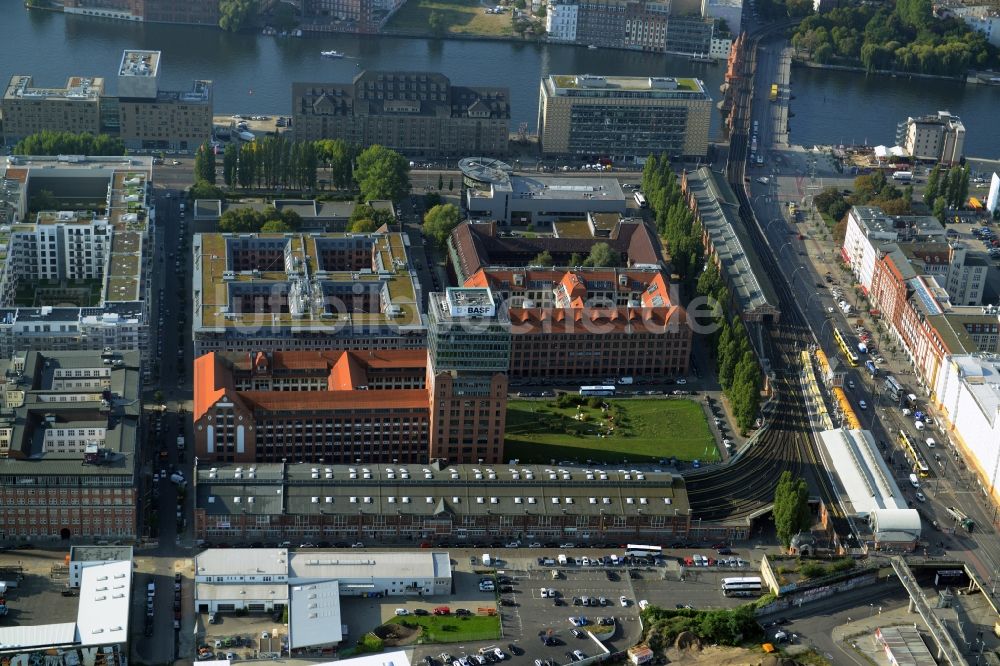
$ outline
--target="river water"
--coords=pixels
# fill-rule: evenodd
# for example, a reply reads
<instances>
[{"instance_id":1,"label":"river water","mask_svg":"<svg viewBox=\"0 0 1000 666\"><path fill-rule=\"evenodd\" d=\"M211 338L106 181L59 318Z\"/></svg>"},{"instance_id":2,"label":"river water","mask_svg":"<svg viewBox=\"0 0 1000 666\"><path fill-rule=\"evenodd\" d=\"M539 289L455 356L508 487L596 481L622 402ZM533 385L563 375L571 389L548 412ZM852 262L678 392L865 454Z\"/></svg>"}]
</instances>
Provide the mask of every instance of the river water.
<instances>
[{"instance_id":1,"label":"river water","mask_svg":"<svg viewBox=\"0 0 1000 666\"><path fill-rule=\"evenodd\" d=\"M505 85L511 89L512 131L525 122L529 132L536 131L539 79L550 73L693 76L704 80L708 91L717 101L725 68L669 56L568 46L492 41L450 41L342 35L288 39L250 34L232 35L212 28L108 21L23 9L22 0L0 0L0 81L5 83L12 74L32 74L37 85L62 85L70 74L105 76L110 93L117 92L114 77L123 48L162 50L161 86L186 89L194 77L214 80L216 113L291 114L290 83L347 81L362 69L441 71L460 85ZM967 154L993 158L1000 156L1000 132L994 122L1000 108L1000 87L966 86L959 83L886 77L868 78L858 73L795 69L792 74L792 140L796 143L893 143L897 123L909 116L947 109L963 118L967 129ZM320 58L319 51L332 49L344 52L348 57L338 61ZM720 116L715 112L712 122L713 137L718 135Z\"/></svg>"}]
</instances>

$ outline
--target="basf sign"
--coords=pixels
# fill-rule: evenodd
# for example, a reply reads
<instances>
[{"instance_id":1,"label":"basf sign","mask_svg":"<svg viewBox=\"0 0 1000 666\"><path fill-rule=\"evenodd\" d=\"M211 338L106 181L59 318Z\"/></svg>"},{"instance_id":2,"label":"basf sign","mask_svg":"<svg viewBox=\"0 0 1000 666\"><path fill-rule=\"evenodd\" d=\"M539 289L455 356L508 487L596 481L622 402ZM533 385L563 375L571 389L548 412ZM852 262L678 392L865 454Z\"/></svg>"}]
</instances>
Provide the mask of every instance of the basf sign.
<instances>
[{"instance_id":1,"label":"basf sign","mask_svg":"<svg viewBox=\"0 0 1000 666\"><path fill-rule=\"evenodd\" d=\"M490 289L473 287L471 288L449 288L446 292L447 301L450 315L455 318L470 317L493 317L496 313L496 307Z\"/></svg>"}]
</instances>

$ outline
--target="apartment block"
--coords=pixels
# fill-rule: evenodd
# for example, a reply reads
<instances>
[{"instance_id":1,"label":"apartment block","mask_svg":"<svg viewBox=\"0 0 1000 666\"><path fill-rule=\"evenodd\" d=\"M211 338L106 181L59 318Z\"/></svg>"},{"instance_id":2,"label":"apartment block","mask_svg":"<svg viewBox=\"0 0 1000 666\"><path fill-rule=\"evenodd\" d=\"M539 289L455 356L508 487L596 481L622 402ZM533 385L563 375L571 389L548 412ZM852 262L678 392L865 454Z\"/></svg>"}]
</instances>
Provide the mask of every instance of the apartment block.
<instances>
[{"instance_id":1,"label":"apartment block","mask_svg":"<svg viewBox=\"0 0 1000 666\"><path fill-rule=\"evenodd\" d=\"M664 52L667 48L667 37L669 29L670 15L670 3L648 2L634 2L626 5L625 33L624 48L656 52Z\"/></svg>"},{"instance_id":2,"label":"apartment block","mask_svg":"<svg viewBox=\"0 0 1000 666\"><path fill-rule=\"evenodd\" d=\"M33 351L16 353L0 363L0 380L6 400L0 409L0 500L5 508L0 514L0 539L9 539L132 538L137 537L137 494L141 405L140 357L137 352Z\"/></svg>"},{"instance_id":3,"label":"apartment block","mask_svg":"<svg viewBox=\"0 0 1000 666\"><path fill-rule=\"evenodd\" d=\"M508 148L510 112L509 90L505 88L453 86L447 76L430 72L365 71L359 74L349 83L294 83L292 87L293 118L299 140L342 139L359 146L379 144L410 155L505 154Z\"/></svg>"},{"instance_id":4,"label":"apartment block","mask_svg":"<svg viewBox=\"0 0 1000 666\"><path fill-rule=\"evenodd\" d=\"M610 541L621 543L641 537L649 541L704 536L691 520L684 478L668 472L561 465L536 465L472 463L451 465L437 461L425 465L403 464L301 465L285 463L258 464L249 469L246 465L198 462L195 471L195 538L213 541L289 540L294 542L327 540L366 543L442 543L484 546L499 540L543 541L572 541L579 546ZM730 526L723 533L728 538L746 538L747 526Z\"/></svg>"},{"instance_id":5,"label":"apartment block","mask_svg":"<svg viewBox=\"0 0 1000 666\"><path fill-rule=\"evenodd\" d=\"M625 159L663 153L673 156L704 157L707 151L712 101L700 80L691 78L653 77L620 77L581 75L549 75L541 80L539 108L539 140L544 154L603 154Z\"/></svg>"},{"instance_id":6,"label":"apartment block","mask_svg":"<svg viewBox=\"0 0 1000 666\"><path fill-rule=\"evenodd\" d=\"M590 46L614 48L622 48L625 33L627 2L620 0L584 0L577 3L579 7L577 16L576 33L577 43Z\"/></svg>"},{"instance_id":7,"label":"apartment block","mask_svg":"<svg viewBox=\"0 0 1000 666\"><path fill-rule=\"evenodd\" d=\"M0 170L0 257L4 259L0 276L0 357L26 350L112 349L139 352L147 373L152 360L149 355L149 274L153 249L153 217L150 209L152 157L30 157L12 156ZM51 191L58 200L86 202L86 210L43 211L30 215L30 200L41 190Z\"/></svg>"},{"instance_id":8,"label":"apartment block","mask_svg":"<svg viewBox=\"0 0 1000 666\"><path fill-rule=\"evenodd\" d=\"M579 4L554 3L548 5L546 15L546 32L550 41L574 43L577 39L577 28L579 12Z\"/></svg>"},{"instance_id":9,"label":"apartment block","mask_svg":"<svg viewBox=\"0 0 1000 666\"><path fill-rule=\"evenodd\" d=\"M915 118L910 116L901 129L905 133L903 146L907 154L914 159L955 164L959 162L964 154L965 128L960 119L947 111L940 111L935 115L929 115Z\"/></svg>"},{"instance_id":10,"label":"apartment block","mask_svg":"<svg viewBox=\"0 0 1000 666\"><path fill-rule=\"evenodd\" d=\"M931 216L888 216L878 207L856 206L849 211L846 233L841 250L842 258L850 267L855 277L865 291L870 291L875 263L879 255L878 247L887 243L946 242L945 230L938 220Z\"/></svg>"},{"instance_id":11,"label":"apartment block","mask_svg":"<svg viewBox=\"0 0 1000 666\"><path fill-rule=\"evenodd\" d=\"M161 53L157 51L125 50L118 72L118 113L119 135L128 147L142 149L174 149L191 152L211 137L213 105L212 81L196 80L189 91L177 91L161 90L159 86Z\"/></svg>"},{"instance_id":12,"label":"apartment block","mask_svg":"<svg viewBox=\"0 0 1000 666\"><path fill-rule=\"evenodd\" d=\"M340 233L290 234L196 234L193 243L193 333L195 357L214 351L241 351L351 350L426 349L426 326L421 304L423 297L419 281L409 266L409 237L398 233L347 234Z\"/></svg>"},{"instance_id":13,"label":"apartment block","mask_svg":"<svg viewBox=\"0 0 1000 666\"><path fill-rule=\"evenodd\" d=\"M54 130L81 133L97 134L101 132L101 104L104 93L104 79L100 77L70 77L64 87L46 88L35 86L32 76L15 75L11 79L5 91L0 109L3 120L3 139L9 143L14 143L30 135L46 130Z\"/></svg>"},{"instance_id":14,"label":"apartment block","mask_svg":"<svg viewBox=\"0 0 1000 666\"><path fill-rule=\"evenodd\" d=\"M367 34L378 33L395 12L404 4L404 0L305 0L301 3L303 15L306 21L306 28L326 32L349 32Z\"/></svg>"}]
</instances>

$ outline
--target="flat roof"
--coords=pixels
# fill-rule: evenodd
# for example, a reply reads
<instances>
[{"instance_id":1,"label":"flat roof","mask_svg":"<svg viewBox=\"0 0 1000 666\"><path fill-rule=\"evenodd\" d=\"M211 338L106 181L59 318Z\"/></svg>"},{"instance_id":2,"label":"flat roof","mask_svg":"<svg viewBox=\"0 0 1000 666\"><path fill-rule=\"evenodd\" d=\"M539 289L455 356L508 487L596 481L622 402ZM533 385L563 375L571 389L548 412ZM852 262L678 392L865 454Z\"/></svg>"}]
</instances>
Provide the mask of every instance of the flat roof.
<instances>
[{"instance_id":1,"label":"flat roof","mask_svg":"<svg viewBox=\"0 0 1000 666\"><path fill-rule=\"evenodd\" d=\"M117 561L84 568L81 573L80 602L76 626L76 639L82 645L98 645L127 642L128 637L129 614L131 599L132 561Z\"/></svg>"},{"instance_id":2,"label":"flat roof","mask_svg":"<svg viewBox=\"0 0 1000 666\"><path fill-rule=\"evenodd\" d=\"M484 157L467 157L459 160L458 166L464 176L468 177L478 182L487 183L503 183L508 182L513 172L513 166L496 159Z\"/></svg>"},{"instance_id":3,"label":"flat roof","mask_svg":"<svg viewBox=\"0 0 1000 666\"><path fill-rule=\"evenodd\" d=\"M196 585L195 596L197 600L204 600L221 601L239 599L247 601L262 599L269 599L275 602L287 602L289 595L288 585L284 583L259 583L249 582L227 583L209 583L198 581Z\"/></svg>"},{"instance_id":4,"label":"flat roof","mask_svg":"<svg viewBox=\"0 0 1000 666\"><path fill-rule=\"evenodd\" d=\"M196 333L246 327L338 330L344 327L382 325L404 328L423 327L418 278L410 266L408 235L393 233L354 234L346 233L196 234L194 242L194 328ZM257 247L266 248L276 256L271 263L254 270L239 270L233 256ZM335 258L338 250L357 250L360 246L370 256L363 267L342 268L326 266L327 255ZM237 306L242 295L251 292L272 299L276 294L286 300L281 306L262 311L243 311ZM348 308L338 294L358 294L358 289L377 295L378 307L362 312Z\"/></svg>"},{"instance_id":5,"label":"flat roof","mask_svg":"<svg viewBox=\"0 0 1000 666\"><path fill-rule=\"evenodd\" d=\"M96 546L82 545L82 546L70 546L70 562L120 561L132 561L133 557L133 551L132 546Z\"/></svg>"},{"instance_id":6,"label":"flat roof","mask_svg":"<svg viewBox=\"0 0 1000 666\"><path fill-rule=\"evenodd\" d=\"M158 77L161 52L159 51L134 49L126 49L124 51L118 75L123 76L146 77Z\"/></svg>"},{"instance_id":7,"label":"flat roof","mask_svg":"<svg viewBox=\"0 0 1000 666\"><path fill-rule=\"evenodd\" d=\"M350 580L370 580L380 578L399 576L403 579L414 578L447 578L451 576L450 561L446 552L436 553L428 550L375 552L345 550L321 551L311 550L294 552L290 557L289 578L293 581L307 581L327 579Z\"/></svg>"},{"instance_id":8,"label":"flat roof","mask_svg":"<svg viewBox=\"0 0 1000 666\"><path fill-rule=\"evenodd\" d=\"M994 355L988 358L971 355L957 355L951 357L952 362L957 366L960 380L965 388L974 399L987 422L992 424L1000 408L1000 356Z\"/></svg>"},{"instance_id":9,"label":"flat roof","mask_svg":"<svg viewBox=\"0 0 1000 666\"><path fill-rule=\"evenodd\" d=\"M633 93L647 93L652 97L668 92L676 96L693 97L707 97L702 81L696 78L676 77L654 77L602 76L582 74L563 75L553 74L544 79L550 89L555 95L564 94L568 91L574 91L574 96L586 96L586 92L591 92L595 97L602 96L602 91L617 91Z\"/></svg>"},{"instance_id":10,"label":"flat roof","mask_svg":"<svg viewBox=\"0 0 1000 666\"><path fill-rule=\"evenodd\" d=\"M892 662L898 666L936 666L937 662L929 650L915 625L901 625L892 627L878 627L875 632L876 637L890 656Z\"/></svg>"},{"instance_id":11,"label":"flat roof","mask_svg":"<svg viewBox=\"0 0 1000 666\"><path fill-rule=\"evenodd\" d=\"M275 549L236 548L232 549L207 549L195 557L195 573L196 577L218 575L286 575L288 571L288 550L283 548Z\"/></svg>"},{"instance_id":12,"label":"flat roof","mask_svg":"<svg viewBox=\"0 0 1000 666\"><path fill-rule=\"evenodd\" d=\"M76 76L68 77L65 87L38 87L34 85L33 77L26 75L13 75L4 94L4 99L43 100L60 100L98 102L104 91L104 79L100 77L86 77Z\"/></svg>"},{"instance_id":13,"label":"flat roof","mask_svg":"<svg viewBox=\"0 0 1000 666\"><path fill-rule=\"evenodd\" d=\"M820 439L853 508L854 513L860 516L866 516L872 511L878 509L907 509L907 502L884 460L870 431L839 429L820 432Z\"/></svg>"},{"instance_id":14,"label":"flat roof","mask_svg":"<svg viewBox=\"0 0 1000 666\"><path fill-rule=\"evenodd\" d=\"M371 654L353 658L317 664L313 666L411 666L410 661L405 651L399 650L400 651L384 652L375 654Z\"/></svg>"},{"instance_id":15,"label":"flat roof","mask_svg":"<svg viewBox=\"0 0 1000 666\"><path fill-rule=\"evenodd\" d=\"M856 206L851 209L851 213L866 232L866 235L875 234L901 234L905 235L910 233L927 238L939 238L944 239L946 235L944 227L935 217L915 215L905 216L890 216L886 214L878 206Z\"/></svg>"},{"instance_id":16,"label":"flat roof","mask_svg":"<svg viewBox=\"0 0 1000 666\"><path fill-rule=\"evenodd\" d=\"M694 198L704 231L713 247L731 292L735 296L740 312L749 313L764 310L779 311L779 301L769 276L758 258L739 214L739 205L734 193L721 176L706 166L686 174L687 188Z\"/></svg>"},{"instance_id":17,"label":"flat roof","mask_svg":"<svg viewBox=\"0 0 1000 666\"><path fill-rule=\"evenodd\" d=\"M290 586L289 629L289 648L294 649L317 645L338 643L343 639L339 589L339 582L334 580Z\"/></svg>"}]
</instances>

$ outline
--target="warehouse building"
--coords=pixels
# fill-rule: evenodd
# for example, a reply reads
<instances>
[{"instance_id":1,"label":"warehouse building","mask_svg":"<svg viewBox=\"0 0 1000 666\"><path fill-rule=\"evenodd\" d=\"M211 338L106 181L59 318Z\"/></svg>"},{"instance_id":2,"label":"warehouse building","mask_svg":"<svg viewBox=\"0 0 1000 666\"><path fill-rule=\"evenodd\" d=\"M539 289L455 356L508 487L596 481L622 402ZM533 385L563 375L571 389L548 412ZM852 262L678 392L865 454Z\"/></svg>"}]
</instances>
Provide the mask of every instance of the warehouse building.
<instances>
[{"instance_id":1,"label":"warehouse building","mask_svg":"<svg viewBox=\"0 0 1000 666\"><path fill-rule=\"evenodd\" d=\"M707 153L712 101L700 80L692 78L596 76L592 75L550 75L541 79L538 128L541 151L546 154L603 155L626 160L664 153L674 158L704 158ZM696 18L695 25L707 27L704 43L696 47L686 43L683 48L697 48L699 53L708 53L712 26Z\"/></svg>"},{"instance_id":2,"label":"warehouse building","mask_svg":"<svg viewBox=\"0 0 1000 666\"><path fill-rule=\"evenodd\" d=\"M577 465L467 464L370 464L340 465L276 463L245 465L199 462L194 474L195 537L208 541L343 541L368 543L446 543L474 546L500 540L576 542L580 545L608 541L687 538L692 527L683 476L667 472L614 469ZM735 536L745 533L745 525L730 532Z\"/></svg>"}]
</instances>

